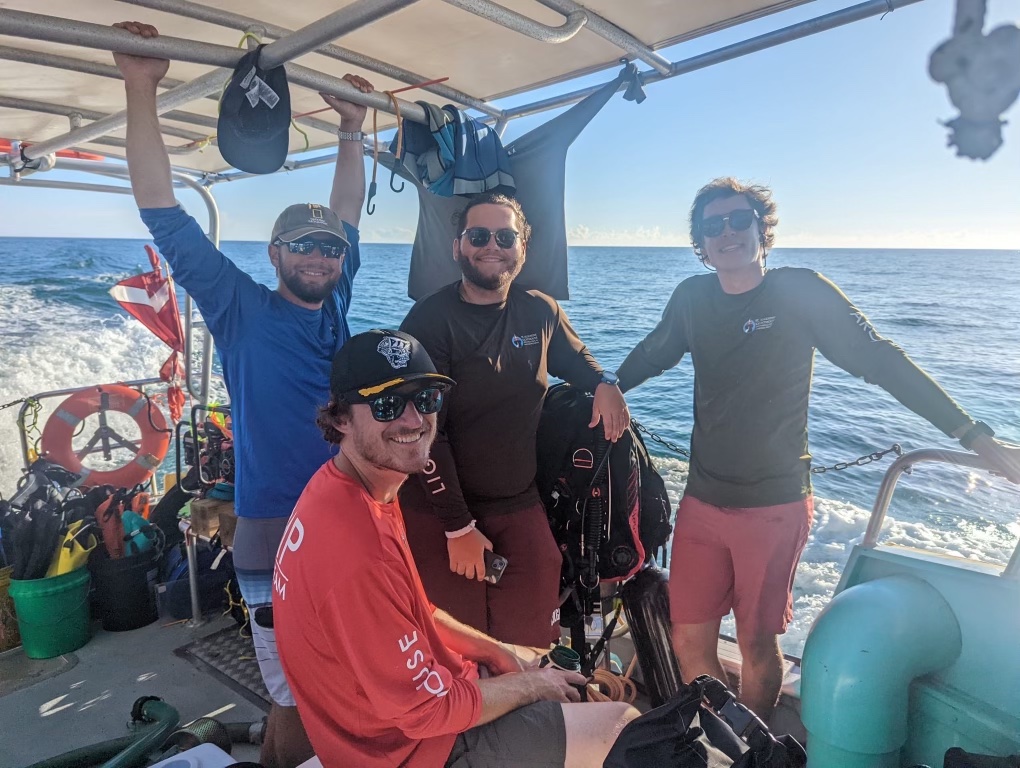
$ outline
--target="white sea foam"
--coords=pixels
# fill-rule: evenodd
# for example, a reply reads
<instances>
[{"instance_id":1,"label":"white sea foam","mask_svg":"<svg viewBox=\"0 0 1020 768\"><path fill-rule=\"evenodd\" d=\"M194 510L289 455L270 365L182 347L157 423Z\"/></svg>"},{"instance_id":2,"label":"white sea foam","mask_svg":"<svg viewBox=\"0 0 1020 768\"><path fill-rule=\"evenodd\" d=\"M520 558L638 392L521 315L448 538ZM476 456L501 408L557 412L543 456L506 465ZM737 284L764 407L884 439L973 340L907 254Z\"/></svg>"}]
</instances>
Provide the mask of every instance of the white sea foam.
<instances>
[{"instance_id":1,"label":"white sea foam","mask_svg":"<svg viewBox=\"0 0 1020 768\"><path fill-rule=\"evenodd\" d=\"M97 320L70 305L45 303L33 297L31 289L20 286L0 286L0 328L4 329L5 342L0 350L0 404L47 391L158 376L159 367L169 354L169 349L139 323L111 311L108 318ZM12 495L24 464L17 429L18 405L0 412L0 492L5 496ZM46 399L38 422L40 431L48 415L61 398ZM121 418L110 423L128 438L138 435ZM94 425L85 423L90 433Z\"/></svg>"},{"instance_id":2,"label":"white sea foam","mask_svg":"<svg viewBox=\"0 0 1020 768\"><path fill-rule=\"evenodd\" d=\"M844 501L816 497L814 525L799 565L794 586L794 618L781 642L784 652L799 656L812 623L831 598L853 546L861 543L871 511ZM881 542L991 563L1003 564L1007 562L1020 530L1020 524L1010 525L1005 533L1000 526L964 524L948 529L938 529L922 522L914 522L886 516ZM674 510L686 484L688 473L688 463L678 460L655 457L654 461L664 479ZM732 615L723 621L722 631L732 636L736 633Z\"/></svg>"},{"instance_id":3,"label":"white sea foam","mask_svg":"<svg viewBox=\"0 0 1020 768\"><path fill-rule=\"evenodd\" d=\"M102 320L65 302L37 299L29 287L0 285L0 324L5 342L0 347L0 404L45 391L155 376L170 350L136 321L110 311ZM811 623L830 598L850 551L863 535L870 512L846 501L817 497L815 524L801 562L795 585L795 619L782 643L787 652L799 654ZM1005 563L1020 532L1020 524L997 525L964 517L937 527L925 521L910 520L903 514L887 518L882 541L988 562ZM8 497L14 490L23 465L16 424L17 406L0 412L0 493ZM677 459L656 459L675 509L687 480L687 464ZM967 491L984 488L990 483L984 474L971 474ZM39 422L40 428L59 398L47 401ZM729 619L722 627L732 634L733 625Z\"/></svg>"}]
</instances>

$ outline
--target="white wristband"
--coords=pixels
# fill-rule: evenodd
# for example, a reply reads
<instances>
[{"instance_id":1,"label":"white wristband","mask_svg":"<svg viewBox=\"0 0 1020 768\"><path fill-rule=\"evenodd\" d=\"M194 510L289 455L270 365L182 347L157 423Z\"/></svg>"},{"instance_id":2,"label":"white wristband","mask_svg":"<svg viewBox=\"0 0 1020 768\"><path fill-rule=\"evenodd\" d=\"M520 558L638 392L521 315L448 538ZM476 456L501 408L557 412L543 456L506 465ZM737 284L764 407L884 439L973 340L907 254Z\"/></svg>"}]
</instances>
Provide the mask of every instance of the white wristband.
<instances>
[{"instance_id":1,"label":"white wristband","mask_svg":"<svg viewBox=\"0 0 1020 768\"><path fill-rule=\"evenodd\" d=\"M473 520L466 526L453 532L445 532L446 538L451 539L460 538L475 529L477 521Z\"/></svg>"}]
</instances>

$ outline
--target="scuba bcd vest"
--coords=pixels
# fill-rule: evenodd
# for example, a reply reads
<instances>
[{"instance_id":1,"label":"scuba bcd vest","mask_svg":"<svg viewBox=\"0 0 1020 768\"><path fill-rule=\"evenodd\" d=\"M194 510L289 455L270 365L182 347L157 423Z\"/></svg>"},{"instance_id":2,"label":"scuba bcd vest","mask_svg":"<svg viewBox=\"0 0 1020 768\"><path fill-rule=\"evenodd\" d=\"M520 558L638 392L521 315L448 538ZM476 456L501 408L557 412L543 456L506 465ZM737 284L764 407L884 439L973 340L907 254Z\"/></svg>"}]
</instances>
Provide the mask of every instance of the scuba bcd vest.
<instances>
[{"instance_id":1,"label":"scuba bcd vest","mask_svg":"<svg viewBox=\"0 0 1020 768\"><path fill-rule=\"evenodd\" d=\"M670 504L663 480L653 466L643 441L635 429L630 426L614 445L605 440L602 424L589 429L593 397L568 384L551 386L546 396L537 436L537 487L547 511L554 536L564 556L563 577L564 587L579 582L592 589L598 581L622 581L634 575L666 543L672 530Z\"/></svg>"}]
</instances>

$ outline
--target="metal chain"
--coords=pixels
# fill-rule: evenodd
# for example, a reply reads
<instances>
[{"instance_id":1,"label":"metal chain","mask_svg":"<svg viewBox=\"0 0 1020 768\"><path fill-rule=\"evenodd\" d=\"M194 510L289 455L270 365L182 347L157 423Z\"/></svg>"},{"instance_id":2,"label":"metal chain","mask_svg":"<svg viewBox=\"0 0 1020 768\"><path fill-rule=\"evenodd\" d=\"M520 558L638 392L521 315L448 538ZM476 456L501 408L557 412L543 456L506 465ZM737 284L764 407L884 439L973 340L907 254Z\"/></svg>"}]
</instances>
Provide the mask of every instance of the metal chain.
<instances>
[{"instance_id":1,"label":"metal chain","mask_svg":"<svg viewBox=\"0 0 1020 768\"><path fill-rule=\"evenodd\" d=\"M29 398L23 398L1 405L0 406L0 410L3 410L9 408L27 401Z\"/></svg>"},{"instance_id":2,"label":"metal chain","mask_svg":"<svg viewBox=\"0 0 1020 768\"><path fill-rule=\"evenodd\" d=\"M635 419L631 418L631 423L638 431L646 434L649 439L690 460L690 452L674 443L660 436L642 425Z\"/></svg>"},{"instance_id":3,"label":"metal chain","mask_svg":"<svg viewBox=\"0 0 1020 768\"><path fill-rule=\"evenodd\" d=\"M864 455L853 461L847 462L840 462L828 467L822 466L811 467L811 474L819 474L831 471L840 471L848 469L855 466L863 466L876 461L880 460L890 453L894 453L898 456L902 456L902 447L898 444L893 444L890 448L880 451Z\"/></svg>"},{"instance_id":4,"label":"metal chain","mask_svg":"<svg viewBox=\"0 0 1020 768\"><path fill-rule=\"evenodd\" d=\"M815 466L810 469L812 474L820 474L832 471L841 471L857 466L863 466L882 459L890 453L894 453L898 456L902 455L902 447L898 444L893 444L890 448L866 454L852 461L837 463L831 466ZM632 417L631 423L638 431L643 433L651 440L678 454L689 460L691 456L689 451L666 439L645 427Z\"/></svg>"}]
</instances>

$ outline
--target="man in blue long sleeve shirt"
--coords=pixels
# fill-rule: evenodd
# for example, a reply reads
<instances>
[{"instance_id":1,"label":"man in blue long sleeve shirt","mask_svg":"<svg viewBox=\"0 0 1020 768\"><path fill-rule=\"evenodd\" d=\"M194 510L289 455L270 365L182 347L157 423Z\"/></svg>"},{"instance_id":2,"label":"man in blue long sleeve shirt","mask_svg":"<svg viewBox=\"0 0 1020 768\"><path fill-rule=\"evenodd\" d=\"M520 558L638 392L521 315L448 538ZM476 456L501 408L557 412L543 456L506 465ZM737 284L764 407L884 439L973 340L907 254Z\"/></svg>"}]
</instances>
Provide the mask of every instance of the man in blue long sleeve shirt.
<instances>
[{"instance_id":1,"label":"man in blue long sleeve shirt","mask_svg":"<svg viewBox=\"0 0 1020 768\"><path fill-rule=\"evenodd\" d=\"M234 562L242 592L252 614L252 632L260 668L273 701L260 761L268 768L292 768L313 754L279 663L270 614L273 561L289 515L305 484L333 452L315 423L317 407L327 402L330 365L335 352L351 337L346 318L351 298L352 282L360 264L358 223L366 185L360 138L366 107L324 96L340 116L340 144L329 208L313 204L291 205L278 216L267 251L279 279L275 291L257 283L220 252L174 198L169 159L162 140L156 109L156 89L169 66L167 60L117 54L115 58L124 78L127 97L127 157L133 192L143 220L178 281L195 300L217 345L231 406L234 435L237 526L234 542ZM146 38L158 35L153 26L132 22L115 25ZM373 90L368 81L349 75L346 79L364 93Z\"/></svg>"}]
</instances>

